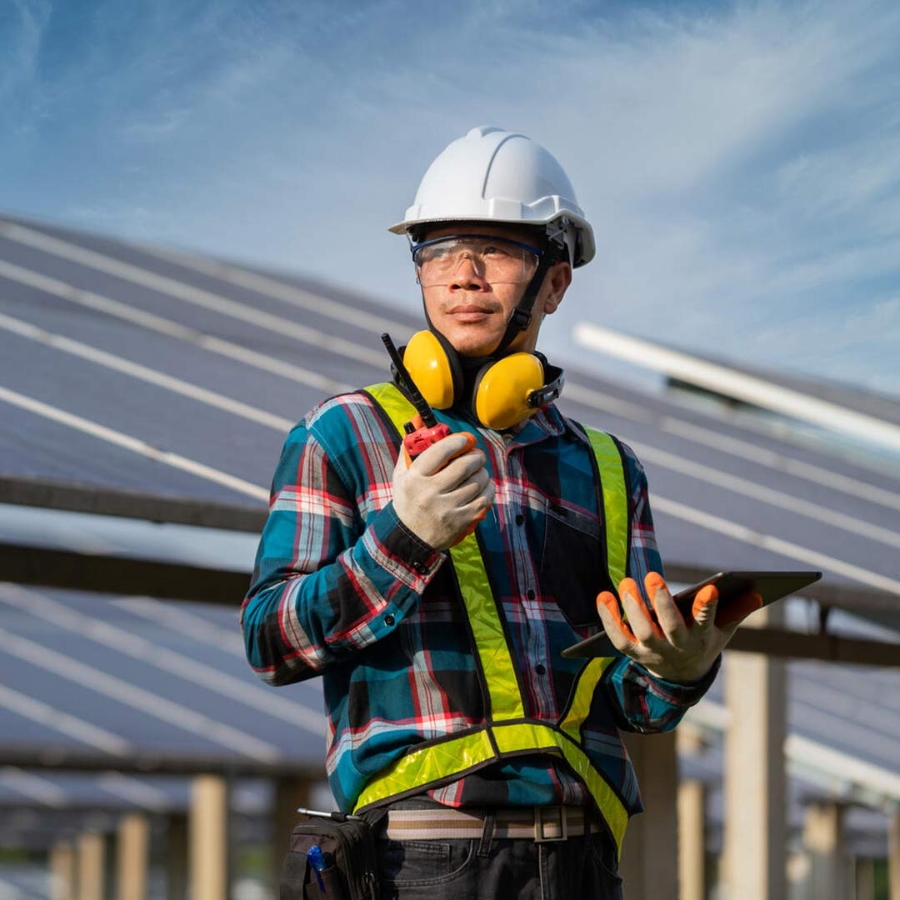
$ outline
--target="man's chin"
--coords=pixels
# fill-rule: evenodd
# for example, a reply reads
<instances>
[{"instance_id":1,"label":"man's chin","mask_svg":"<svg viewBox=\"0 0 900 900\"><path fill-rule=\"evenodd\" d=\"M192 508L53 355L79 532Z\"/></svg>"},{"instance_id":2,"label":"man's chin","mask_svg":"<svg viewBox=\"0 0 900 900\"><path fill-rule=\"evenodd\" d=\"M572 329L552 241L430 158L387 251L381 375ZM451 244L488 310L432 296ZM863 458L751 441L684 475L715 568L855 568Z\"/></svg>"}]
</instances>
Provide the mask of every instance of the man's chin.
<instances>
[{"instance_id":1,"label":"man's chin","mask_svg":"<svg viewBox=\"0 0 900 900\"><path fill-rule=\"evenodd\" d=\"M502 335L488 335L490 336L468 334L464 331L457 331L447 336L450 342L460 355L471 357L485 357L490 355L500 342Z\"/></svg>"},{"instance_id":2,"label":"man's chin","mask_svg":"<svg viewBox=\"0 0 900 900\"><path fill-rule=\"evenodd\" d=\"M469 358L486 358L490 356L496 344L496 343L488 347L481 346L469 347L464 346L460 347L456 347L458 353L462 356Z\"/></svg>"}]
</instances>

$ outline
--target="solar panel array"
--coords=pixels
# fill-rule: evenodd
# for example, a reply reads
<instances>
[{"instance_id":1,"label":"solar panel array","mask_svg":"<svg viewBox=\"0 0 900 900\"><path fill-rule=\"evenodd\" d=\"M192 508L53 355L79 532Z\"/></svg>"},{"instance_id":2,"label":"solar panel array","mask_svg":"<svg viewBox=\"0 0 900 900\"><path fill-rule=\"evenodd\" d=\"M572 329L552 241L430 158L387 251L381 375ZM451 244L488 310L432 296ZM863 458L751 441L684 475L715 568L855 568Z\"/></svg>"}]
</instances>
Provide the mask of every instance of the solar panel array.
<instances>
[{"instance_id":1,"label":"solar panel array","mask_svg":"<svg viewBox=\"0 0 900 900\"><path fill-rule=\"evenodd\" d=\"M388 330L400 344L420 325L416 317L322 284L7 218L0 229L0 476L147 492L166 497L263 506L285 432L317 401L334 392L386 379L389 365L378 336ZM130 757L232 760L264 766L290 764L321 774L324 737L320 690L316 681L277 691L258 684L244 662L236 621L241 596L225 597L220 608L0 584L0 767L14 758L18 765L0 769L0 808L59 810L130 805L153 809L184 804L184 781L134 774L77 776L19 765L24 755L77 751L112 771ZM763 415L672 395L647 394L590 374L570 371L561 406L569 415L621 437L634 448L648 472L659 540L666 563L703 569L822 568L827 583L900 595L900 465L837 440L815 440ZM790 722L792 736L866 763L884 788L854 828L860 841L879 841L880 803L890 796L900 748L900 681L895 671L811 663L791 663ZM0 506L0 539L87 552L154 556L249 572L256 537ZM810 760L826 758L812 752L798 762L797 797L838 789ZM45 834L46 818L34 826L6 815L0 828L0 845ZM713 780L721 777L721 754L714 739L708 755L684 763Z\"/></svg>"}]
</instances>

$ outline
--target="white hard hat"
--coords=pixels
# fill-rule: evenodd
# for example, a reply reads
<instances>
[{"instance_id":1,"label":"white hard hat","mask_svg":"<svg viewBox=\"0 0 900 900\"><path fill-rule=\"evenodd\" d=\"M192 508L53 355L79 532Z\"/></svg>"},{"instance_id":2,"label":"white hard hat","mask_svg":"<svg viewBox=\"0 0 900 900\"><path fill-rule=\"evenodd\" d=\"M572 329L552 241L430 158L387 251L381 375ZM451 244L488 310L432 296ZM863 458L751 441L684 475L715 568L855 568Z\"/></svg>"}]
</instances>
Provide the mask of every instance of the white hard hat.
<instances>
[{"instance_id":1,"label":"white hard hat","mask_svg":"<svg viewBox=\"0 0 900 900\"><path fill-rule=\"evenodd\" d=\"M594 232L576 201L572 185L562 167L553 155L526 136L494 127L477 127L453 142L433 161L421 181L413 205L408 208L403 220L390 228L393 233L402 234L422 225L451 221L488 222L533 225L555 225L561 228L573 267L584 265L595 256Z\"/></svg>"}]
</instances>

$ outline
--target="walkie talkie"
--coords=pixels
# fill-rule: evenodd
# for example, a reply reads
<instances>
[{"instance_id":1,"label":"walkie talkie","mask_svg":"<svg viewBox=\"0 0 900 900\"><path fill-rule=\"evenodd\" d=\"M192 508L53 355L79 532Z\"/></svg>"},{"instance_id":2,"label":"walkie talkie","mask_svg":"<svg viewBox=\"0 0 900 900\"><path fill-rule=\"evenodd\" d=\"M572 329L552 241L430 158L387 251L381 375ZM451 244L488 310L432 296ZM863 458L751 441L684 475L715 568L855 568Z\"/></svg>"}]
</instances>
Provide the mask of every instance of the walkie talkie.
<instances>
[{"instance_id":1,"label":"walkie talkie","mask_svg":"<svg viewBox=\"0 0 900 900\"><path fill-rule=\"evenodd\" d=\"M416 409L415 417L404 424L403 448L408 465L427 449L452 433L446 424L438 422L431 407L409 374L389 334L383 333L381 338L390 356L395 370L399 377L401 390ZM474 448L476 442L473 434L465 433L468 440L466 447L458 455L465 453Z\"/></svg>"},{"instance_id":2,"label":"walkie talkie","mask_svg":"<svg viewBox=\"0 0 900 900\"><path fill-rule=\"evenodd\" d=\"M391 358L395 370L402 384L398 385L408 399L416 409L416 415L404 425L403 449L408 468L420 454L452 433L446 424L438 422L431 407L409 374L389 334L383 333L381 338ZM487 510L484 510L474 519L469 527L455 542L458 543L474 532L478 522L485 518ZM474 448L476 444L475 435L462 431L468 442L453 458L465 454Z\"/></svg>"}]
</instances>

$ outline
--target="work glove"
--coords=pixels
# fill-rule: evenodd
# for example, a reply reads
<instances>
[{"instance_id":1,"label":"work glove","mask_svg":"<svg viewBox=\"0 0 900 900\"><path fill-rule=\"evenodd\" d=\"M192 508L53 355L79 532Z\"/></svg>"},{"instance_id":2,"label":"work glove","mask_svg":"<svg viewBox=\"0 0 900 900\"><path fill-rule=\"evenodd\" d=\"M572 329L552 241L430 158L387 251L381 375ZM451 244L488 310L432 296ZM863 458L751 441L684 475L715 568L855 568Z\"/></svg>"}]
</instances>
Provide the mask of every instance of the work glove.
<instances>
[{"instance_id":1,"label":"work glove","mask_svg":"<svg viewBox=\"0 0 900 900\"><path fill-rule=\"evenodd\" d=\"M634 580L626 577L619 583L619 599L610 591L601 592L597 598L597 609L605 630L614 646L658 677L671 682L687 684L701 680L708 672L745 617L762 606L762 598L757 592L749 592L730 604L727 610L718 616L718 591L714 584L706 585L696 593L689 613L683 615L674 601L664 579L658 573L650 572L645 576L644 585L653 610L648 609Z\"/></svg>"},{"instance_id":2,"label":"work glove","mask_svg":"<svg viewBox=\"0 0 900 900\"><path fill-rule=\"evenodd\" d=\"M461 540L487 512L494 500L494 485L485 467L485 457L482 451L470 448L473 437L464 433L454 433L432 445L408 464L402 452L393 472L393 503L396 514L406 527L421 540L436 550L445 550Z\"/></svg>"}]
</instances>

